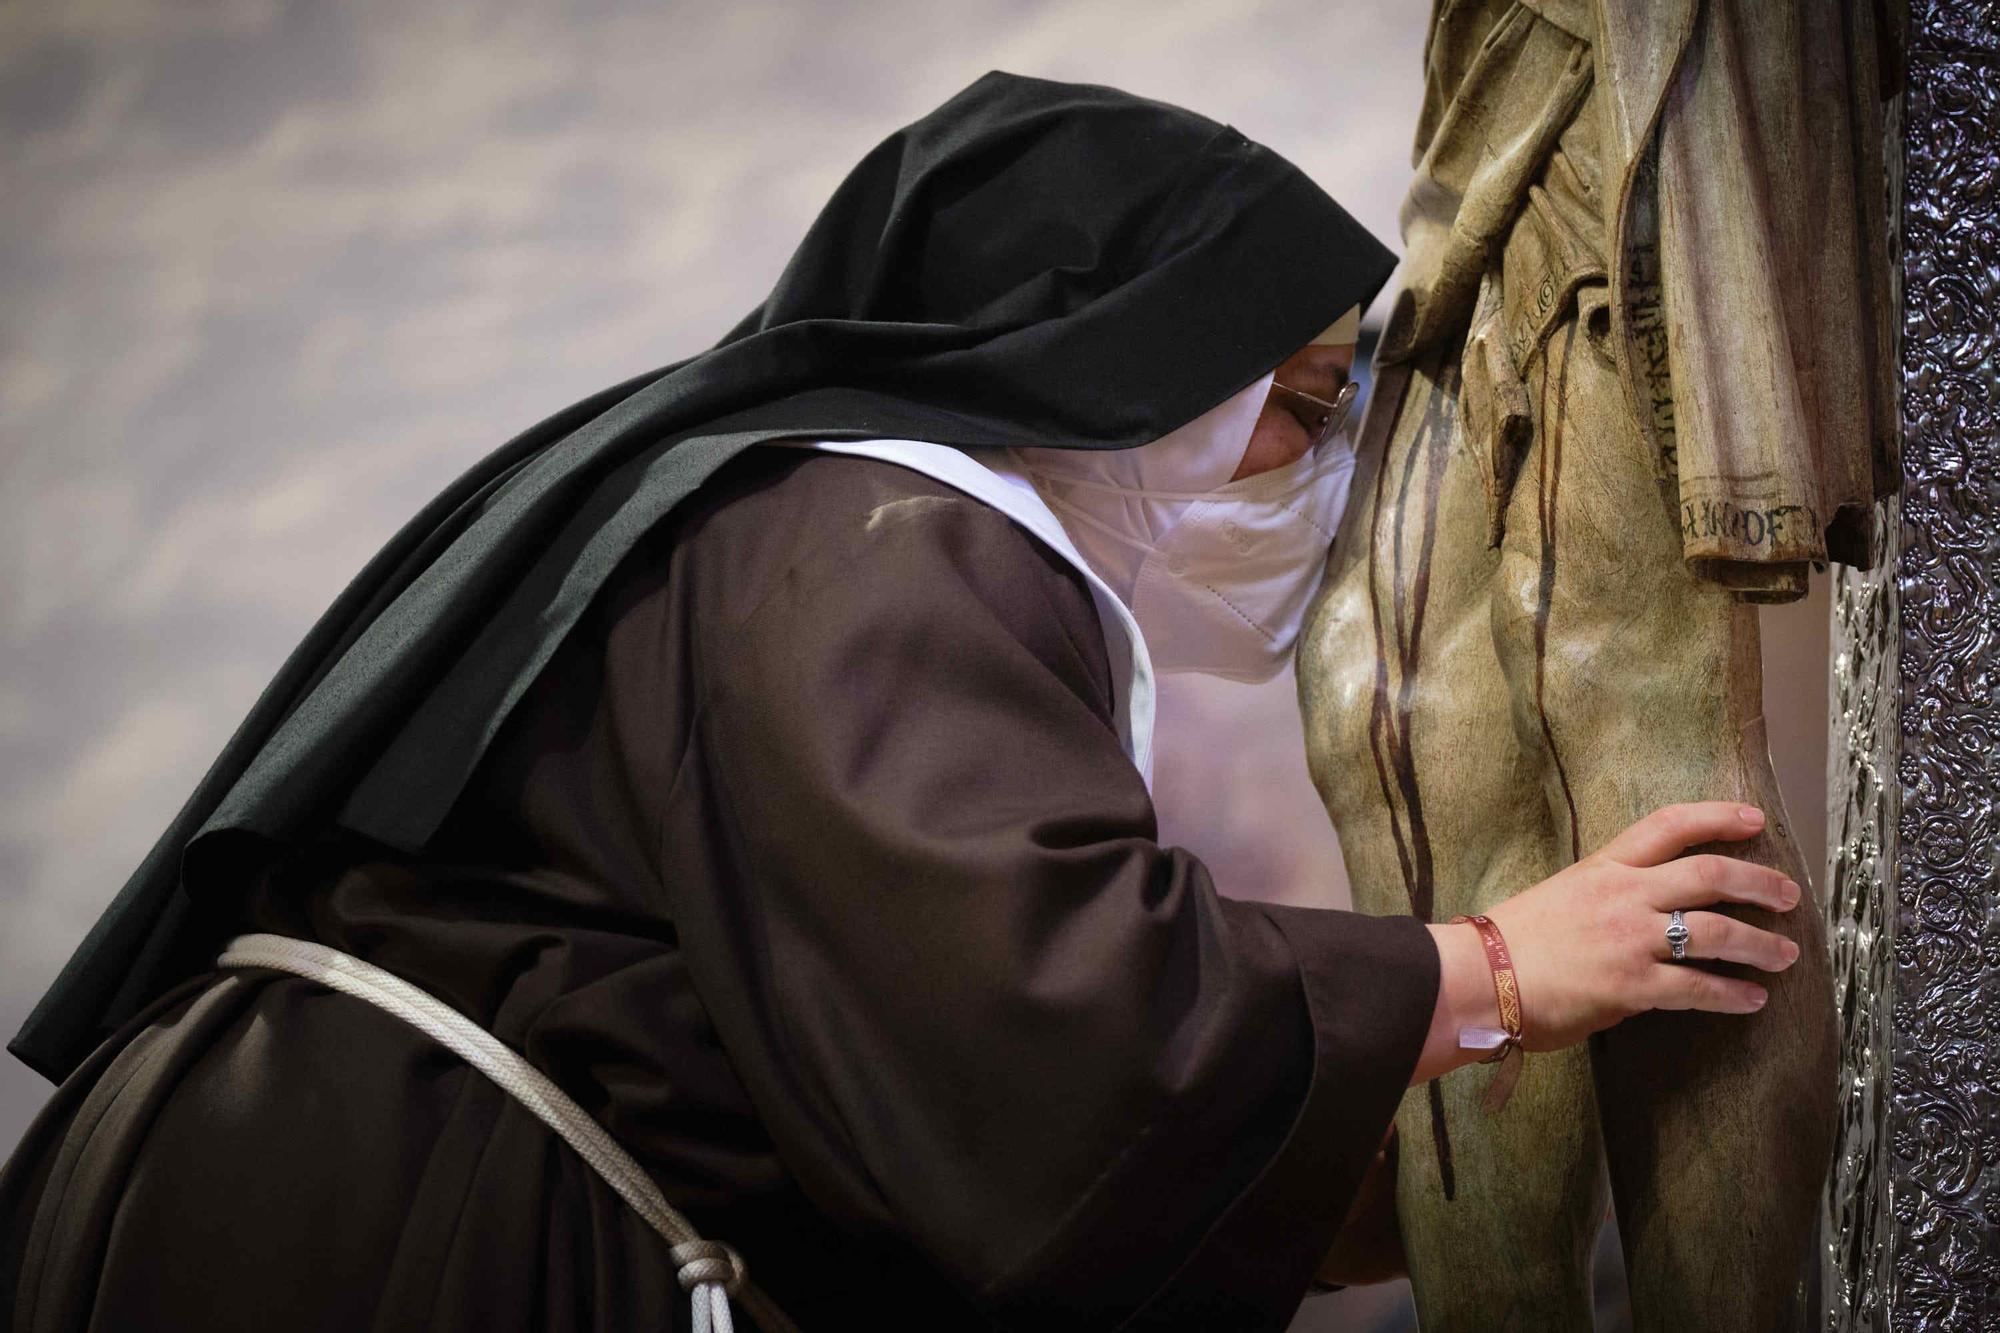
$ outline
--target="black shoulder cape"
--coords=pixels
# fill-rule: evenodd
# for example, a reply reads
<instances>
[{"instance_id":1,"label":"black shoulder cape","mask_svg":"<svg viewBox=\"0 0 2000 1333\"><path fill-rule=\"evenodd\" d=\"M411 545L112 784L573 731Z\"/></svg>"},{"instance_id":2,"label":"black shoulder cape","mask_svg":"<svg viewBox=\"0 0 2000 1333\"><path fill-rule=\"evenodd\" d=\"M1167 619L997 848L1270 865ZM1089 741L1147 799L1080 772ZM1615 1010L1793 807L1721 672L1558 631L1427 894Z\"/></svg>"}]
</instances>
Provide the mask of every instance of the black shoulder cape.
<instances>
[{"instance_id":1,"label":"black shoulder cape","mask_svg":"<svg viewBox=\"0 0 2000 1333\"><path fill-rule=\"evenodd\" d=\"M643 534L740 450L778 437L923 439L963 447L1130 448L1156 439L1239 391L1385 283L1394 256L1294 166L1224 124L1109 88L1025 78L994 71L881 143L841 183L764 301L709 351L618 384L561 411L488 455L424 507L360 572L292 653L164 834L97 922L8 1049L49 1077L61 1079L110 1031L179 981L206 968L220 940L203 902L301 843L330 820L408 852L423 848L512 707L620 560Z\"/></svg>"}]
</instances>

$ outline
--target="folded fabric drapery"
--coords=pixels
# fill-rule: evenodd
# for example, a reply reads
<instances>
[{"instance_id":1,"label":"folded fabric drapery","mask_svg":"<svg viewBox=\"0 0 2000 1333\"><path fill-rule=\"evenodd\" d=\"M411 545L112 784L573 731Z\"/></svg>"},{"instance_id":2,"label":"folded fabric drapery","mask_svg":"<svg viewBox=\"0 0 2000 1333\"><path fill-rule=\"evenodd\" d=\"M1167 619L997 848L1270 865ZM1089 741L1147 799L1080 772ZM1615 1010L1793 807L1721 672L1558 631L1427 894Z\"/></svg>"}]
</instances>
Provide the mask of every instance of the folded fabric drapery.
<instances>
[{"instance_id":1,"label":"folded fabric drapery","mask_svg":"<svg viewBox=\"0 0 2000 1333\"><path fill-rule=\"evenodd\" d=\"M734 1333L728 1297L735 1294L766 1333L793 1333L794 1327L769 1298L747 1281L741 1256L727 1246L706 1240L666 1200L654 1181L593 1118L545 1075L479 1025L419 987L350 954L310 941L263 933L235 936L216 960L219 967L255 967L285 971L371 1003L425 1033L492 1080L558 1134L668 1243L682 1287L690 1292L694 1333Z\"/></svg>"},{"instance_id":2,"label":"folded fabric drapery","mask_svg":"<svg viewBox=\"0 0 2000 1333\"><path fill-rule=\"evenodd\" d=\"M1899 477L1888 292L1886 188L1881 148L1883 26L1874 0L1810 7L1796 0L1667 0L1639 6L1592 0L1522 0L1450 7L1431 30L1414 182L1403 206L1406 291L1377 356L1387 365L1447 338L1467 338L1465 416L1493 425L1495 487L1506 491L1510 414L1505 382L1573 298L1590 310L1593 341L1616 363L1629 409L1641 422L1663 484L1677 500L1684 555L1696 572L1756 601L1801 596L1809 564L1830 559L1867 566L1875 555L1873 504ZM1479 292L1504 255L1511 271L1502 309L1484 313ZM1502 92L1523 86L1546 90L1538 99ZM1556 157L1566 157L1568 173L1544 171Z\"/></svg>"}]
</instances>

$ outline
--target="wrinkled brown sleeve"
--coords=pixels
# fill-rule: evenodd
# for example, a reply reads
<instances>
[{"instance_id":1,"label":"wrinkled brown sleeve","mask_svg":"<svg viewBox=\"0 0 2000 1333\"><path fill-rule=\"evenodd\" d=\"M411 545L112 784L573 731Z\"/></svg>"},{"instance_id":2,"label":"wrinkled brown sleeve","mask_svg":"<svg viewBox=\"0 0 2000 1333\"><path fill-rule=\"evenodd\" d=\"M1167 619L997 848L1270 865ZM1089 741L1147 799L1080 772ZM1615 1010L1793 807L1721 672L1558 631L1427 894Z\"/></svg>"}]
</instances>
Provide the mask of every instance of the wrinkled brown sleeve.
<instances>
[{"instance_id":1,"label":"wrinkled brown sleeve","mask_svg":"<svg viewBox=\"0 0 2000 1333\"><path fill-rule=\"evenodd\" d=\"M912 476L918 494L857 515L747 597L721 573L693 579L708 608L698 740L681 772L663 838L706 838L708 890L669 887L707 1005L786 1162L818 1204L850 1226L900 1232L1002 1322L1045 1327L1282 1328L1291 1316L1385 1132L1420 1052L1439 981L1431 937L1417 919L1258 905L1222 898L1192 854L1158 845L1150 796L1113 734L1110 676L1090 595L1074 572L1000 513ZM710 538L707 559L728 562L727 540ZM704 810L708 830L674 823Z\"/></svg>"}]
</instances>

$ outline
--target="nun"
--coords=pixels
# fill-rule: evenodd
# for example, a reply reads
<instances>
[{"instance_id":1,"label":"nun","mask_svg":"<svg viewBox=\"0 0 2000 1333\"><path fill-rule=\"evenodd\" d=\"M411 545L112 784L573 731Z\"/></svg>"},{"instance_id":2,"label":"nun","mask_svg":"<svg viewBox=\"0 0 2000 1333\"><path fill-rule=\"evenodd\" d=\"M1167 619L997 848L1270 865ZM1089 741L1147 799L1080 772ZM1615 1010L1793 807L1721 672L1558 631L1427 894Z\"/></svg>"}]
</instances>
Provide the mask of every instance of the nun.
<instances>
[{"instance_id":1,"label":"nun","mask_svg":"<svg viewBox=\"0 0 2000 1333\"><path fill-rule=\"evenodd\" d=\"M1195 855L1160 843L1148 789L1156 675L1181 669L1265 679L1286 661L1338 520L1354 457L1341 435L1358 315L1385 282L1393 257L1297 168L1222 123L1115 90L993 73L881 143L846 177L763 302L707 352L605 389L499 448L426 506L350 584L293 654L10 1047L61 1086L0 1174L0 1306L17 1330L838 1328L1283 1329L1311 1285L1393 1272L1388 1130L1405 1087L1484 1057L1559 1047L1653 1004L1748 1005L1747 982L1670 991L1608 911L1783 894L1774 873L1716 856L1666 863L1686 845L1755 831L1739 806L1680 807L1495 910L1486 928L1224 897Z\"/></svg>"}]
</instances>

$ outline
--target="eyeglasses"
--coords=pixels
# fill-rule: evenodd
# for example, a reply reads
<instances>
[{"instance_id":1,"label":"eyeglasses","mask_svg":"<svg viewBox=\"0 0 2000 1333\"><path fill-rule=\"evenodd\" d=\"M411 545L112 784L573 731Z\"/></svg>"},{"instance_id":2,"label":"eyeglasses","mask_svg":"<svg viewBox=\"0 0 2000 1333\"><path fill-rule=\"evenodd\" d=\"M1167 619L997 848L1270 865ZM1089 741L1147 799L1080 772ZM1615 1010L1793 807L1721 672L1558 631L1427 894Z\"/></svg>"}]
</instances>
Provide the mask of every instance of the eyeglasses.
<instances>
[{"instance_id":1,"label":"eyeglasses","mask_svg":"<svg viewBox=\"0 0 2000 1333\"><path fill-rule=\"evenodd\" d=\"M1270 386L1281 405L1299 421L1309 439L1308 452L1314 453L1344 425L1358 392L1358 384L1351 380L1344 384L1333 401L1329 401L1295 388L1274 382Z\"/></svg>"}]
</instances>

